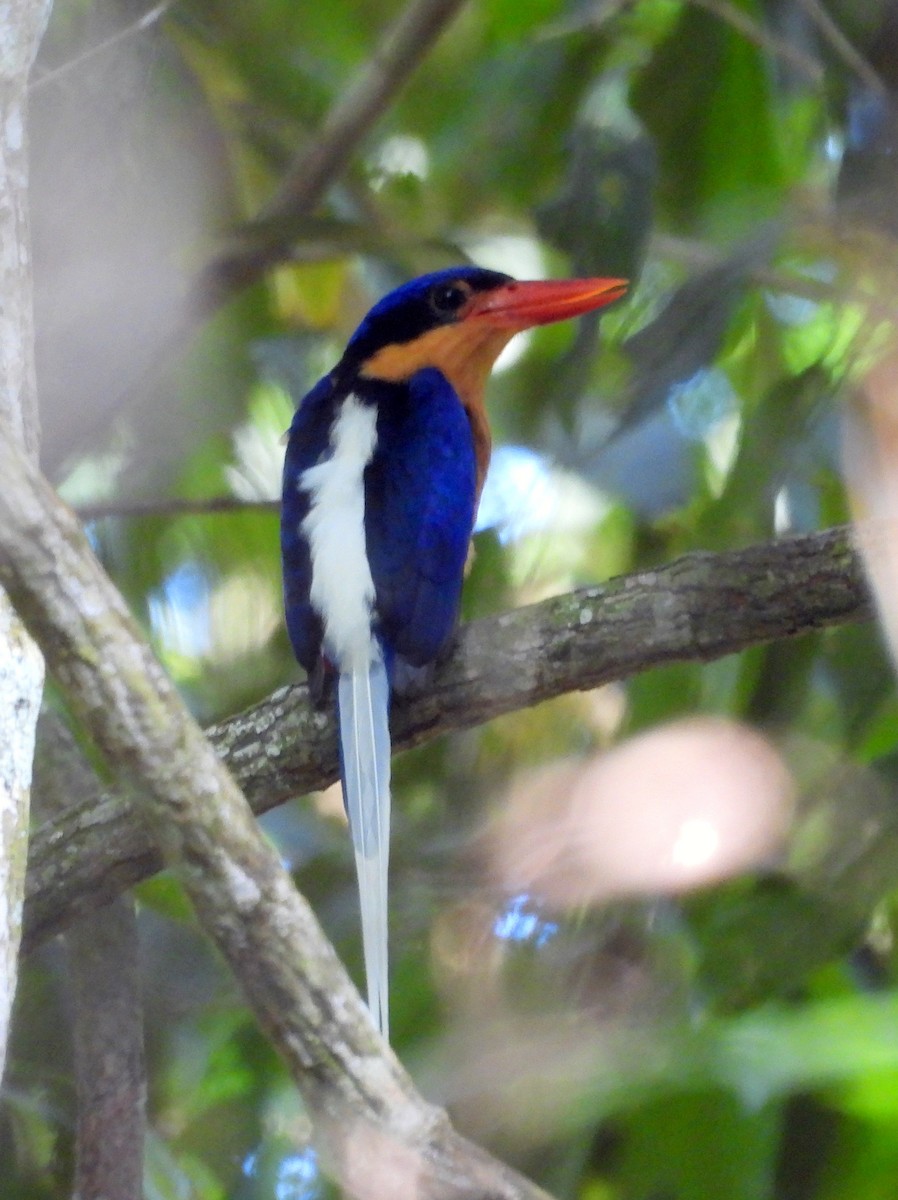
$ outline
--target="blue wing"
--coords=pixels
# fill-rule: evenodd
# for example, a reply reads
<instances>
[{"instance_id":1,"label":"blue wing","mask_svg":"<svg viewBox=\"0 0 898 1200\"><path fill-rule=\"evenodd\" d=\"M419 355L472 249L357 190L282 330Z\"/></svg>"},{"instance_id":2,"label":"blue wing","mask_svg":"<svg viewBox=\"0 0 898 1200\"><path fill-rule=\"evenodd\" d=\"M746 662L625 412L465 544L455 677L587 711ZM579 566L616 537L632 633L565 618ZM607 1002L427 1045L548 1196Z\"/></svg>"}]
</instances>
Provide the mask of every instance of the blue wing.
<instances>
[{"instance_id":1,"label":"blue wing","mask_svg":"<svg viewBox=\"0 0 898 1200\"><path fill-rule=\"evenodd\" d=\"M464 570L475 512L476 470L473 441L468 419L455 391L439 371L428 368L416 374L407 386L391 389L391 396L380 400L375 454L365 474L365 527L367 551L375 588L378 631L387 649L417 668L433 660L448 643L457 621Z\"/></svg>"},{"instance_id":2,"label":"blue wing","mask_svg":"<svg viewBox=\"0 0 898 1200\"><path fill-rule=\"evenodd\" d=\"M375 452L364 473L366 550L375 590L375 627L386 652L386 665L378 659L367 669L339 673L338 694L342 774L358 872L369 1007L383 1035L388 1036L387 889L390 814L389 667L397 655L416 667L432 661L446 644L455 626L475 504L476 470L473 440L467 417L456 393L437 370L420 371L408 385L367 384L378 407ZM301 527L309 511L309 496L298 487L302 474L330 452L330 431L341 394L326 377L304 398L291 426L284 470L281 534L287 623L296 657L311 675L321 652L323 625L308 599L312 578L309 545Z\"/></svg>"},{"instance_id":3,"label":"blue wing","mask_svg":"<svg viewBox=\"0 0 898 1200\"><path fill-rule=\"evenodd\" d=\"M407 386L390 386L378 400L377 449L365 473L365 527L367 552L375 588L377 628L388 650L417 667L432 661L448 643L457 622L464 568L475 511L476 467L469 421L455 392L441 372L429 368L416 374ZM309 508L309 495L298 487L300 475L330 452L329 437L336 402L341 398L326 376L304 398L292 422L284 464L281 533L286 621L295 655L310 674L317 664L322 642L322 621L309 602L311 564L308 543L300 528Z\"/></svg>"},{"instance_id":4,"label":"blue wing","mask_svg":"<svg viewBox=\"0 0 898 1200\"><path fill-rule=\"evenodd\" d=\"M329 434L334 412L335 394L331 379L327 376L318 382L302 401L291 425L284 465L281 516L281 542L285 612L288 631L294 652L301 665L311 674L317 663L321 647L323 628L321 619L309 603L311 580L311 562L308 543L300 527L309 510L309 495L298 487L301 473L318 462L329 452Z\"/></svg>"}]
</instances>

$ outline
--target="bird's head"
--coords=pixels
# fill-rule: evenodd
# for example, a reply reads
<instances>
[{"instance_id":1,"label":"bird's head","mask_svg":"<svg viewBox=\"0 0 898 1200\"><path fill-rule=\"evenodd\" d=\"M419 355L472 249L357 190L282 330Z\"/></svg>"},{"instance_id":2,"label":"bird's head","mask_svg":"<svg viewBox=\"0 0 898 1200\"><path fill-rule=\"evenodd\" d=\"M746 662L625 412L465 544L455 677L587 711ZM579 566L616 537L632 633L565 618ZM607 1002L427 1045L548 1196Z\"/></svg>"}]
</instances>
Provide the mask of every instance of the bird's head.
<instances>
[{"instance_id":1,"label":"bird's head","mask_svg":"<svg viewBox=\"0 0 898 1200\"><path fill-rule=\"evenodd\" d=\"M555 281L522 282L497 272L471 267L458 267L422 276L389 293L369 311L347 346L338 374L402 383L424 368L438 368L450 382L467 408L480 403L487 376L499 354L514 334L531 327L573 317L611 303L626 293L627 281L601 278Z\"/></svg>"}]
</instances>

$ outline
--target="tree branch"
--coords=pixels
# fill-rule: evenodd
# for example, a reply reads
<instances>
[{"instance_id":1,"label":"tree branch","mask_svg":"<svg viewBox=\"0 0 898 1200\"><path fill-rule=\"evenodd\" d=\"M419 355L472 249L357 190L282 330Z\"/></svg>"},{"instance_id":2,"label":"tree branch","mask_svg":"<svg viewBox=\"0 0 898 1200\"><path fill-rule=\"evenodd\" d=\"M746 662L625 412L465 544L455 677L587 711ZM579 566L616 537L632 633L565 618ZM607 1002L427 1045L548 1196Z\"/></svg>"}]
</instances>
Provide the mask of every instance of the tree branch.
<instances>
[{"instance_id":1,"label":"tree branch","mask_svg":"<svg viewBox=\"0 0 898 1200\"><path fill-rule=\"evenodd\" d=\"M882 79L868 61L850 42L819 0L799 0L799 3L816 26L822 37L830 46L836 54L867 88L880 97L888 97L888 91Z\"/></svg>"},{"instance_id":2,"label":"tree branch","mask_svg":"<svg viewBox=\"0 0 898 1200\"><path fill-rule=\"evenodd\" d=\"M109 36L54 68L44 70L30 81L28 90L31 95L48 85L54 83L83 67L85 63L113 49L128 39L142 32L162 19L176 0L163 0Z\"/></svg>"},{"instance_id":3,"label":"tree branch","mask_svg":"<svg viewBox=\"0 0 898 1200\"><path fill-rule=\"evenodd\" d=\"M28 157L25 94L28 75L49 16L50 0L8 0L0 6L0 256L0 419L4 435L36 459L38 450L38 418L36 402L31 261L28 204ZM0 768L0 1078L4 1068L11 1007L17 980L17 956L19 947L34 735L44 678L43 662L4 593L0 593L0 736L5 750Z\"/></svg>"},{"instance_id":4,"label":"tree branch","mask_svg":"<svg viewBox=\"0 0 898 1200\"><path fill-rule=\"evenodd\" d=\"M408 1173L422 1200L489 1195L510 1200L539 1200L545 1193L454 1134L444 1114L423 1101L387 1045L379 1038L358 995L309 908L257 826L238 786L192 719L88 545L77 520L9 437L0 438L0 577L76 713L115 772L121 787L139 796L141 816L191 900L202 925L234 972L257 1018L287 1066L311 1114L326 1161L355 1196L394 1195Z\"/></svg>"},{"instance_id":5,"label":"tree branch","mask_svg":"<svg viewBox=\"0 0 898 1200\"><path fill-rule=\"evenodd\" d=\"M208 314L234 293L252 283L283 258L292 240L289 228L277 235L277 226L313 212L362 141L460 8L465 0L414 0L388 29L360 75L337 102L311 146L304 148L287 170L276 193L258 216L259 223L268 226L272 234L261 246L256 239L226 253L206 267L195 286L196 307L189 310Z\"/></svg>"},{"instance_id":6,"label":"tree branch","mask_svg":"<svg viewBox=\"0 0 898 1200\"><path fill-rule=\"evenodd\" d=\"M752 42L767 53L778 57L802 73L810 84L819 84L823 77L823 69L820 63L784 38L778 36L762 24L754 20L743 10L729 0L689 0L693 5L703 9L719 20L728 24L747 40Z\"/></svg>"},{"instance_id":7,"label":"tree branch","mask_svg":"<svg viewBox=\"0 0 898 1200\"><path fill-rule=\"evenodd\" d=\"M628 576L469 625L461 630L454 654L440 667L428 693L395 705L392 721L394 746L398 750L577 689L587 689L674 661L706 661L756 645L871 616L870 599L848 528L839 528L723 554L692 553L658 570ZM121 797L105 796L99 804L79 803L34 833L26 887L25 942L29 949L163 865L132 804ZM246 793L256 814L334 781L338 772L335 725L329 714L313 711L304 684L280 690L257 706L209 730L209 738Z\"/></svg>"},{"instance_id":8,"label":"tree branch","mask_svg":"<svg viewBox=\"0 0 898 1200\"><path fill-rule=\"evenodd\" d=\"M118 896L109 905L74 924L65 937L74 1014L73 1033L77 1112L75 1195L86 1200L90 1197L127 1198L142 1195L146 1092L143 1020L139 981L137 921L132 896ZM64 812L73 794L97 801L101 793L100 782L60 716L45 708L39 721L34 784L35 808L45 812Z\"/></svg>"},{"instance_id":9,"label":"tree branch","mask_svg":"<svg viewBox=\"0 0 898 1200\"><path fill-rule=\"evenodd\" d=\"M78 1117L77 1122L75 1194L80 1197L135 1197L142 1194L143 1181L145 1084L142 1009L139 986L138 939L134 900L129 896L119 896L108 906L73 926L66 938L74 1005L74 1052Z\"/></svg>"},{"instance_id":10,"label":"tree branch","mask_svg":"<svg viewBox=\"0 0 898 1200\"><path fill-rule=\"evenodd\" d=\"M78 505L75 510L83 523L109 518L127 519L151 517L171 517L183 515L209 515L258 511L278 512L280 508L280 499L244 499L234 496L216 496L203 499L170 498L142 501L112 501Z\"/></svg>"}]
</instances>

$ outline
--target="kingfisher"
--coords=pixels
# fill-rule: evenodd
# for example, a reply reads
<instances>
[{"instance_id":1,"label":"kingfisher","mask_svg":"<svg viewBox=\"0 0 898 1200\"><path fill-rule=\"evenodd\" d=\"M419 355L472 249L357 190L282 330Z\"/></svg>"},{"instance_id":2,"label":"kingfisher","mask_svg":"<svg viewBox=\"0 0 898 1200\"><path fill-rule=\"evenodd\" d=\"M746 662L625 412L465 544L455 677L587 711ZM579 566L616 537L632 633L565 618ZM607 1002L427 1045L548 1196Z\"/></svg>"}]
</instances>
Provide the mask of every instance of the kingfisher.
<instances>
[{"instance_id":1,"label":"kingfisher","mask_svg":"<svg viewBox=\"0 0 898 1200\"><path fill-rule=\"evenodd\" d=\"M308 674L313 698L321 705L336 693L343 795L355 854L369 1011L382 1036L389 1039L387 910L390 819L390 699L447 652L455 630L475 514L490 460L491 440L484 404L485 382L498 355L515 334L533 326L573 317L613 302L626 292L627 281L609 278L524 282L492 270L462 265L416 278L384 296L364 317L337 364L300 402L289 432L283 475L281 538L286 623L295 656Z\"/></svg>"}]
</instances>

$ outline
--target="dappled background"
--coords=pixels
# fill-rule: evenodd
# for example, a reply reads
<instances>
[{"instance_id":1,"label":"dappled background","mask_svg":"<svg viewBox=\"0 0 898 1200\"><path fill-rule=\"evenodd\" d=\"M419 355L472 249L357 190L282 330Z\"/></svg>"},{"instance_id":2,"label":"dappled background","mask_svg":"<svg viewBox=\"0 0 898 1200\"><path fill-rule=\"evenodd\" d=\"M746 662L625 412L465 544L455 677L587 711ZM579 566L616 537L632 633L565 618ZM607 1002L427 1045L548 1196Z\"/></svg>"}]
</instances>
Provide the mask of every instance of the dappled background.
<instances>
[{"instance_id":1,"label":"dappled background","mask_svg":"<svg viewBox=\"0 0 898 1200\"><path fill-rule=\"evenodd\" d=\"M416 273L468 260L520 276L627 275L632 294L607 314L518 336L499 361L489 392L496 450L479 517L464 616L482 617L698 550L722 551L863 516L898 516L898 379L892 323L898 268L898 5L807 0L483 0L463 6L367 135L339 151L320 200L281 204L282 181L319 146L326 119L364 72L400 5L384 0L180 0L150 8L126 0L59 0L32 82L33 241L44 469L86 519L92 542L201 722L213 723L298 678L282 623L276 513L283 435L295 407L377 296ZM894 551L884 537L864 542L884 621L763 646L707 664L674 665L508 716L396 759L391 921L393 1044L429 1097L448 1106L459 1127L559 1196L598 1200L886 1200L898 1187L898 1001L892 928L898 879L898 713L889 654L898 647ZM325 1195L300 1100L172 882L163 875L138 886L151 1119L146 1194L154 1200L306 1200ZM0 1195L16 1200L64 1197L70 1186L73 1103L69 994L63 952L51 944L26 961L0 1115ZM335 788L277 808L263 822L357 981L362 974L354 876L339 792Z\"/></svg>"}]
</instances>

